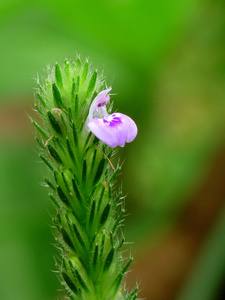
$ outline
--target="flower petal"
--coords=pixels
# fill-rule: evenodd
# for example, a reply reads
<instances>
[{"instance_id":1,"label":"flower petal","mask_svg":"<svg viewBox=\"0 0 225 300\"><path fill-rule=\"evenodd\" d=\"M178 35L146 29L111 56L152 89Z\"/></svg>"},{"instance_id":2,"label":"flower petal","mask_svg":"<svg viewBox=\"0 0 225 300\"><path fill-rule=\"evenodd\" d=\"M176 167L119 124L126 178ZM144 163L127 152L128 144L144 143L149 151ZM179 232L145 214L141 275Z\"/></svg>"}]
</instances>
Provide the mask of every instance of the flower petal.
<instances>
[{"instance_id":1,"label":"flower petal","mask_svg":"<svg viewBox=\"0 0 225 300\"><path fill-rule=\"evenodd\" d=\"M137 134L137 127L134 121L129 117L123 114L119 113L115 113L106 116L103 119L97 118L92 119L87 125L94 135L110 147L114 148L119 145L119 146L124 147L125 143L133 141Z\"/></svg>"},{"instance_id":2,"label":"flower petal","mask_svg":"<svg viewBox=\"0 0 225 300\"><path fill-rule=\"evenodd\" d=\"M110 97L111 96L107 95L111 90L111 88L110 88L100 92L95 98L92 103L90 107L88 116L86 122L87 125L95 116L99 117L103 117L107 115L106 104L109 103L110 99Z\"/></svg>"},{"instance_id":3,"label":"flower petal","mask_svg":"<svg viewBox=\"0 0 225 300\"><path fill-rule=\"evenodd\" d=\"M110 100L110 96L108 95L107 95L111 90L111 88L104 90L97 95L93 101L91 106L94 106L94 109L96 109L96 107L100 107L107 104Z\"/></svg>"}]
</instances>

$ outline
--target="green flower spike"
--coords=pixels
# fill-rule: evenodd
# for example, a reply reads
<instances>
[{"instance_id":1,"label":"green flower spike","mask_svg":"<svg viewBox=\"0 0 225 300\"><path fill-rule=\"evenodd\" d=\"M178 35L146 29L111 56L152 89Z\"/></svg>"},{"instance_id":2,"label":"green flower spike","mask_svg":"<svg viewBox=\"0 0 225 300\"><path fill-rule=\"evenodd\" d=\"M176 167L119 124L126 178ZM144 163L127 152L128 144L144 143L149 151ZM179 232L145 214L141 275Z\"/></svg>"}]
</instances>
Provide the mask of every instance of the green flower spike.
<instances>
[{"instance_id":1,"label":"green flower spike","mask_svg":"<svg viewBox=\"0 0 225 300\"><path fill-rule=\"evenodd\" d=\"M89 70L89 62L82 63L78 57L76 62L70 63L67 59L62 67L56 63L54 68L48 70L48 77L42 86L38 81L37 99L35 105L37 111L42 119L41 124L31 120L39 133L36 139L41 149L40 157L50 170L50 177L44 179L50 190L50 197L55 208L54 225L54 232L60 251L59 272L61 281L70 299L83 300L108 300L117 299L132 300L137 298L137 288L127 294L123 278L133 258L122 259L121 248L124 242L123 234L119 228L125 212L123 202L121 202L122 192L115 190L114 185L115 178L120 170L120 166L114 168L110 160L114 149L117 145L124 146L125 142L131 142L137 134L137 128L134 122L127 116L117 113L108 116L106 106L109 102L109 96L102 75L98 75L97 71Z\"/></svg>"}]
</instances>

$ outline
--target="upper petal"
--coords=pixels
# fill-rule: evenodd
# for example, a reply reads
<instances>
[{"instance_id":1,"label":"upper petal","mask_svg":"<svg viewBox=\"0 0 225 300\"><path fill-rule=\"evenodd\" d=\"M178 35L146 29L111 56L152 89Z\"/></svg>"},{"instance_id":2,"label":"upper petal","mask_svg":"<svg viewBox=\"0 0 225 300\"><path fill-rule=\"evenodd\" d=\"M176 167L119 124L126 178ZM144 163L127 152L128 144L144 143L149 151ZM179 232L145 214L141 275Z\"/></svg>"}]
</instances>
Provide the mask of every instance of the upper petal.
<instances>
[{"instance_id":1,"label":"upper petal","mask_svg":"<svg viewBox=\"0 0 225 300\"><path fill-rule=\"evenodd\" d=\"M107 111L105 105L110 101L110 97L111 96L107 95L111 90L111 88L110 88L100 92L95 98L91 104L89 111L89 112L86 123L88 124L94 117L94 113L98 115L98 117L103 117L107 115Z\"/></svg>"},{"instance_id":2,"label":"upper petal","mask_svg":"<svg viewBox=\"0 0 225 300\"><path fill-rule=\"evenodd\" d=\"M93 101L91 106L98 107L105 105L110 101L110 97L111 96L107 95L111 90L111 88L107 89L102 91L97 95Z\"/></svg>"}]
</instances>

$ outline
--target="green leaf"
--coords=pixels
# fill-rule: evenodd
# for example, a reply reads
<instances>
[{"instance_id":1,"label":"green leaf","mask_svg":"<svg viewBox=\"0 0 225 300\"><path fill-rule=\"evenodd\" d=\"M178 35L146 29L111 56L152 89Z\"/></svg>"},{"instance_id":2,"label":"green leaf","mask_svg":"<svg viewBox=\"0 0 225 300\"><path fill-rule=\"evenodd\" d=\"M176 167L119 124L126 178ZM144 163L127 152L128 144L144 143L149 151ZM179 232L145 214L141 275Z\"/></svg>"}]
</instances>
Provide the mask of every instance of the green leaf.
<instances>
[{"instance_id":1,"label":"green leaf","mask_svg":"<svg viewBox=\"0 0 225 300\"><path fill-rule=\"evenodd\" d=\"M76 225L74 224L71 226L73 227L73 231L78 241L82 247L85 247L85 244L80 233L79 232Z\"/></svg>"},{"instance_id":2,"label":"green leaf","mask_svg":"<svg viewBox=\"0 0 225 300\"><path fill-rule=\"evenodd\" d=\"M57 190L56 189L53 184L52 184L48 178L44 177L44 180L49 187L53 190Z\"/></svg>"},{"instance_id":3,"label":"green leaf","mask_svg":"<svg viewBox=\"0 0 225 300\"><path fill-rule=\"evenodd\" d=\"M94 218L96 206L96 202L97 201L93 200L91 208L89 220L90 224L92 224Z\"/></svg>"},{"instance_id":4,"label":"green leaf","mask_svg":"<svg viewBox=\"0 0 225 300\"><path fill-rule=\"evenodd\" d=\"M87 164L85 158L83 162L82 178L82 182L85 182L87 174Z\"/></svg>"},{"instance_id":5,"label":"green leaf","mask_svg":"<svg viewBox=\"0 0 225 300\"><path fill-rule=\"evenodd\" d=\"M82 62L79 56L78 55L76 62L77 68L80 69L82 65Z\"/></svg>"},{"instance_id":6,"label":"green leaf","mask_svg":"<svg viewBox=\"0 0 225 300\"><path fill-rule=\"evenodd\" d=\"M66 206L69 206L69 202L67 197L62 190L60 186L57 186L57 190L59 197Z\"/></svg>"},{"instance_id":7,"label":"green leaf","mask_svg":"<svg viewBox=\"0 0 225 300\"><path fill-rule=\"evenodd\" d=\"M41 96L39 92L36 92L36 94L40 101L44 108L45 106L46 108L46 103L43 97Z\"/></svg>"},{"instance_id":8,"label":"green leaf","mask_svg":"<svg viewBox=\"0 0 225 300\"><path fill-rule=\"evenodd\" d=\"M109 181L109 183L112 183L115 179L121 169L120 165L114 172L111 177Z\"/></svg>"},{"instance_id":9,"label":"green leaf","mask_svg":"<svg viewBox=\"0 0 225 300\"><path fill-rule=\"evenodd\" d=\"M53 167L47 159L41 154L39 155L42 160L48 167L52 172L54 169Z\"/></svg>"},{"instance_id":10,"label":"green leaf","mask_svg":"<svg viewBox=\"0 0 225 300\"><path fill-rule=\"evenodd\" d=\"M108 254L108 255L105 262L104 267L104 271L107 271L111 265L113 260L115 250L114 249L113 247Z\"/></svg>"},{"instance_id":11,"label":"green leaf","mask_svg":"<svg viewBox=\"0 0 225 300\"><path fill-rule=\"evenodd\" d=\"M113 283L113 284L116 288L116 290L118 289L120 285L124 275L132 261L133 261L133 258L130 258L127 262L123 267L119 274L118 275ZM134 289L134 290L131 294L130 292L130 296L128 296L128 299L132 298L135 293L136 293L136 289Z\"/></svg>"},{"instance_id":12,"label":"green leaf","mask_svg":"<svg viewBox=\"0 0 225 300\"><path fill-rule=\"evenodd\" d=\"M44 149L44 142L43 144L42 140L40 140L36 135L35 139L41 148Z\"/></svg>"},{"instance_id":13,"label":"green leaf","mask_svg":"<svg viewBox=\"0 0 225 300\"><path fill-rule=\"evenodd\" d=\"M120 214L117 218L114 224L112 229L112 233L114 233L118 226L125 212L125 209L122 209Z\"/></svg>"},{"instance_id":14,"label":"green leaf","mask_svg":"<svg viewBox=\"0 0 225 300\"><path fill-rule=\"evenodd\" d=\"M75 271L75 276L77 279L81 287L87 292L89 292L89 290L85 282L82 278L78 270L77 269L73 270Z\"/></svg>"},{"instance_id":15,"label":"green leaf","mask_svg":"<svg viewBox=\"0 0 225 300\"><path fill-rule=\"evenodd\" d=\"M62 132L58 122L54 115L49 111L47 113L50 123L55 131L57 133L61 135L62 135Z\"/></svg>"},{"instance_id":16,"label":"green leaf","mask_svg":"<svg viewBox=\"0 0 225 300\"><path fill-rule=\"evenodd\" d=\"M93 91L94 90L97 78L97 70L95 70L92 75L90 80L89 83L87 90L86 97L89 97Z\"/></svg>"},{"instance_id":17,"label":"green leaf","mask_svg":"<svg viewBox=\"0 0 225 300\"><path fill-rule=\"evenodd\" d=\"M84 145L84 149L86 149L91 138L92 134L92 132L90 131L85 141Z\"/></svg>"},{"instance_id":18,"label":"green leaf","mask_svg":"<svg viewBox=\"0 0 225 300\"><path fill-rule=\"evenodd\" d=\"M97 212L99 212L101 207L102 202L104 193L105 191L105 187L103 186L100 196L98 201Z\"/></svg>"},{"instance_id":19,"label":"green leaf","mask_svg":"<svg viewBox=\"0 0 225 300\"><path fill-rule=\"evenodd\" d=\"M62 172L61 175L63 179L63 181L67 190L68 194L69 193L71 192L68 181L66 177L64 172Z\"/></svg>"},{"instance_id":20,"label":"green leaf","mask_svg":"<svg viewBox=\"0 0 225 300\"><path fill-rule=\"evenodd\" d=\"M104 251L105 239L105 233L103 230L102 239L101 248L100 255L100 259L102 256Z\"/></svg>"},{"instance_id":21,"label":"green leaf","mask_svg":"<svg viewBox=\"0 0 225 300\"><path fill-rule=\"evenodd\" d=\"M61 108L63 107L63 103L61 95L57 86L54 82L52 85L52 89L53 97L56 107Z\"/></svg>"},{"instance_id":22,"label":"green leaf","mask_svg":"<svg viewBox=\"0 0 225 300\"><path fill-rule=\"evenodd\" d=\"M100 226L103 226L105 223L109 215L110 210L110 206L111 207L109 203L108 203L104 209L102 214L101 217L100 222Z\"/></svg>"},{"instance_id":23,"label":"green leaf","mask_svg":"<svg viewBox=\"0 0 225 300\"><path fill-rule=\"evenodd\" d=\"M80 84L80 76L77 76L76 85L76 92L78 95Z\"/></svg>"},{"instance_id":24,"label":"green leaf","mask_svg":"<svg viewBox=\"0 0 225 300\"><path fill-rule=\"evenodd\" d=\"M54 206L58 209L60 208L60 206L57 199L51 194L49 194L49 196L52 201Z\"/></svg>"},{"instance_id":25,"label":"green leaf","mask_svg":"<svg viewBox=\"0 0 225 300\"><path fill-rule=\"evenodd\" d=\"M36 128L42 135L45 139L48 139L49 137L45 130L38 125L37 122L32 119L31 120L32 123Z\"/></svg>"},{"instance_id":26,"label":"green leaf","mask_svg":"<svg viewBox=\"0 0 225 300\"><path fill-rule=\"evenodd\" d=\"M81 197L80 192L77 186L75 179L73 177L72 181L73 189L78 200L81 201Z\"/></svg>"},{"instance_id":27,"label":"green leaf","mask_svg":"<svg viewBox=\"0 0 225 300\"><path fill-rule=\"evenodd\" d=\"M62 151L65 155L66 150L65 152L64 143L63 144L64 141L62 139L57 136L52 136L52 141L54 141L54 145L59 146L59 147Z\"/></svg>"},{"instance_id":28,"label":"green leaf","mask_svg":"<svg viewBox=\"0 0 225 300\"><path fill-rule=\"evenodd\" d=\"M72 87L71 94L72 103L75 103L76 87L75 80L73 77Z\"/></svg>"},{"instance_id":29,"label":"green leaf","mask_svg":"<svg viewBox=\"0 0 225 300\"><path fill-rule=\"evenodd\" d=\"M120 191L117 195L115 199L113 201L114 207L121 199L122 195L122 191Z\"/></svg>"},{"instance_id":30,"label":"green leaf","mask_svg":"<svg viewBox=\"0 0 225 300\"><path fill-rule=\"evenodd\" d=\"M50 145L48 145L48 149L51 156L60 164L62 164L62 161L56 150Z\"/></svg>"},{"instance_id":31,"label":"green leaf","mask_svg":"<svg viewBox=\"0 0 225 300\"><path fill-rule=\"evenodd\" d=\"M84 65L84 66L81 78L81 83L82 85L85 81L87 77L88 74L89 64L87 60Z\"/></svg>"},{"instance_id":32,"label":"green leaf","mask_svg":"<svg viewBox=\"0 0 225 300\"><path fill-rule=\"evenodd\" d=\"M60 67L58 63L56 63L55 66L55 78L57 83L59 87L62 87L63 86L63 82L62 75Z\"/></svg>"},{"instance_id":33,"label":"green leaf","mask_svg":"<svg viewBox=\"0 0 225 300\"><path fill-rule=\"evenodd\" d=\"M35 103L35 107L38 112L41 116L44 116L44 113L38 105L39 104Z\"/></svg>"},{"instance_id":34,"label":"green leaf","mask_svg":"<svg viewBox=\"0 0 225 300\"><path fill-rule=\"evenodd\" d=\"M78 294L78 291L76 287L69 277L65 272L62 272L62 276L67 285L70 289L72 291L76 294Z\"/></svg>"},{"instance_id":35,"label":"green leaf","mask_svg":"<svg viewBox=\"0 0 225 300\"><path fill-rule=\"evenodd\" d=\"M94 180L94 185L97 184L101 177L102 176L105 165L105 158L102 158L98 166L98 168L96 172L96 174Z\"/></svg>"},{"instance_id":36,"label":"green leaf","mask_svg":"<svg viewBox=\"0 0 225 300\"><path fill-rule=\"evenodd\" d=\"M77 131L75 127L75 125L76 124L72 123L73 135L74 143L77 148L78 146L78 140Z\"/></svg>"},{"instance_id":37,"label":"green leaf","mask_svg":"<svg viewBox=\"0 0 225 300\"><path fill-rule=\"evenodd\" d=\"M75 163L75 157L72 149L68 138L66 138L66 141L68 153L73 163Z\"/></svg>"},{"instance_id":38,"label":"green leaf","mask_svg":"<svg viewBox=\"0 0 225 300\"><path fill-rule=\"evenodd\" d=\"M91 172L92 172L94 167L96 158L97 150L98 149L95 149L93 155L91 167Z\"/></svg>"},{"instance_id":39,"label":"green leaf","mask_svg":"<svg viewBox=\"0 0 225 300\"><path fill-rule=\"evenodd\" d=\"M94 252L93 260L93 264L92 262L94 268L96 268L97 264L98 254L98 248L99 250L98 244L96 244Z\"/></svg>"},{"instance_id":40,"label":"green leaf","mask_svg":"<svg viewBox=\"0 0 225 300\"><path fill-rule=\"evenodd\" d=\"M131 291L125 299L126 300L131 300L136 298L137 296L136 291L137 293L138 287L137 287L132 291ZM136 296L135 297L135 298L132 297Z\"/></svg>"},{"instance_id":41,"label":"green leaf","mask_svg":"<svg viewBox=\"0 0 225 300\"><path fill-rule=\"evenodd\" d=\"M75 249L72 241L71 240L71 239L67 232L64 228L61 228L61 232L63 237L63 239L65 242L69 247L70 248L74 251L75 251Z\"/></svg>"}]
</instances>

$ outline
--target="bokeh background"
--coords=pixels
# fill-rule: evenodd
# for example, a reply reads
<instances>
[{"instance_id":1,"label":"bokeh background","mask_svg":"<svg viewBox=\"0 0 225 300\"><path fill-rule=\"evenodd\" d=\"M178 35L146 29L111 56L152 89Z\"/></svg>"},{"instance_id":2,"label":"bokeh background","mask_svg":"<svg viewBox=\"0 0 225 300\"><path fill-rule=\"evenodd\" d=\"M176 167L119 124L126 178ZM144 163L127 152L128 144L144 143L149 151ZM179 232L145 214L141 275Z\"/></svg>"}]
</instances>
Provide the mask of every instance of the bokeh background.
<instances>
[{"instance_id":1,"label":"bokeh background","mask_svg":"<svg viewBox=\"0 0 225 300\"><path fill-rule=\"evenodd\" d=\"M114 108L131 116L138 124L139 134L135 141L119 151L121 158L125 159L121 179L123 183L128 214L124 230L127 241L135 242L129 248L127 255L131 252L135 258L131 272L127 274L127 283L131 288L137 281L140 285L140 297L153 300L224 300L225 270L225 213L224 209L225 189L225 2L221 0L148 0L84 0L76 1L42 0L36 1L0 0L0 221L0 300L51 300L60 298L60 285L54 273L54 240L51 233L51 208L46 189L40 185L46 170L39 160L34 139L34 131L26 115L33 114L33 97L37 72L42 78L46 64L52 64L56 61L63 62L65 58L72 59L78 54L83 58L89 57L94 67L104 71L109 86L113 85Z\"/></svg>"}]
</instances>

